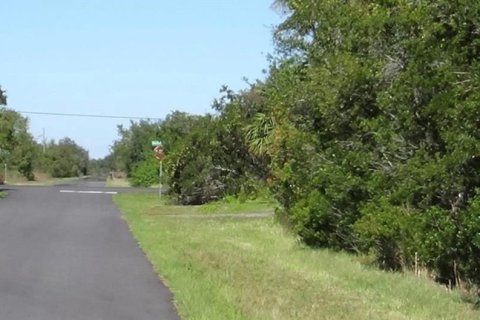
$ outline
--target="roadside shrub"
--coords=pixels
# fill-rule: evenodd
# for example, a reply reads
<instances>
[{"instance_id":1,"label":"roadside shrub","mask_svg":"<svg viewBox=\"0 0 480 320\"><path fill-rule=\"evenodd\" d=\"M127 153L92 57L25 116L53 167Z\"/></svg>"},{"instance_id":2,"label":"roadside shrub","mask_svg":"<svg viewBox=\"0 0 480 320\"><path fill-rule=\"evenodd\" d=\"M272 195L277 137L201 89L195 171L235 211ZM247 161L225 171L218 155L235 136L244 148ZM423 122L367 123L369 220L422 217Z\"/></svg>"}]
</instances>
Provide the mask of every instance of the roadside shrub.
<instances>
[{"instance_id":1,"label":"roadside shrub","mask_svg":"<svg viewBox=\"0 0 480 320\"><path fill-rule=\"evenodd\" d=\"M461 284L462 281L467 280L467 286L480 283L480 198L478 193L470 202L468 207L463 210L457 212L453 212L436 208L432 208L425 213L422 229L419 233L421 236L421 258L431 270L435 270L437 277L443 279L447 279L452 285Z\"/></svg>"},{"instance_id":2,"label":"roadside shrub","mask_svg":"<svg viewBox=\"0 0 480 320\"><path fill-rule=\"evenodd\" d=\"M67 177L73 177L87 174L88 162L88 153L86 150L79 146L72 140L68 138L60 139L56 144L52 142L47 147L45 156L42 156L47 164L48 170L51 176L60 178Z\"/></svg>"},{"instance_id":3,"label":"roadside shrub","mask_svg":"<svg viewBox=\"0 0 480 320\"><path fill-rule=\"evenodd\" d=\"M335 235L334 231L335 227L335 222L334 217L331 213L331 204L326 197L317 191L313 191L307 196L298 202L292 209L292 218L295 230L307 244L322 246L331 246L335 244Z\"/></svg>"},{"instance_id":4,"label":"roadside shrub","mask_svg":"<svg viewBox=\"0 0 480 320\"><path fill-rule=\"evenodd\" d=\"M130 181L133 187L134 186L149 187L159 182L159 165L158 160L154 159L152 155L152 157L137 164L133 169L131 173Z\"/></svg>"},{"instance_id":5,"label":"roadside shrub","mask_svg":"<svg viewBox=\"0 0 480 320\"><path fill-rule=\"evenodd\" d=\"M364 252L370 252L374 253L378 266L383 269L390 270L402 270L413 265L413 258L416 252L420 250L418 239L421 229L419 212L408 208L390 204L386 198L381 198L380 200L368 203L361 209L362 217L355 223L354 228L358 237L358 242L360 249Z\"/></svg>"},{"instance_id":6,"label":"roadside shrub","mask_svg":"<svg viewBox=\"0 0 480 320\"><path fill-rule=\"evenodd\" d=\"M480 36L476 22L480 6L479 1L453 2L445 0L421 2L363 2L341 1L327 2L307 0L303 1L284 1L288 14L285 21L274 31L280 54L272 62L264 91L267 109L261 111L273 124L259 136L271 161L272 191L286 213L294 229L306 244L374 253L381 268L396 270L413 267L416 251L421 263L437 276L448 279L454 285L464 281L480 285L480 207L475 189L480 187L480 111L479 104Z\"/></svg>"},{"instance_id":7,"label":"roadside shrub","mask_svg":"<svg viewBox=\"0 0 480 320\"><path fill-rule=\"evenodd\" d=\"M179 203L186 205L196 205L223 198L226 194L226 183L228 172L214 165L212 157L207 150L195 149L188 147L175 154L171 154L169 161L174 161L174 165L170 166L170 191Z\"/></svg>"}]
</instances>

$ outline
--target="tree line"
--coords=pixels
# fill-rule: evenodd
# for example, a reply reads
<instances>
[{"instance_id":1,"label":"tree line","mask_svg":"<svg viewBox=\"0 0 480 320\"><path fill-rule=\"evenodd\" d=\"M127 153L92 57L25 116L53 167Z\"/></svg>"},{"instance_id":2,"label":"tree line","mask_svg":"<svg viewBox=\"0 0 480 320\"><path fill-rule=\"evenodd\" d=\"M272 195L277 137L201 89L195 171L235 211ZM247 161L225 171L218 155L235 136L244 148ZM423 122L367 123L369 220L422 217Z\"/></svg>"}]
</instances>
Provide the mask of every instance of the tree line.
<instances>
[{"instance_id":1,"label":"tree line","mask_svg":"<svg viewBox=\"0 0 480 320\"><path fill-rule=\"evenodd\" d=\"M135 122L128 128L120 128L120 139L114 144L110 158L114 167L125 170L136 185L148 185L157 182L158 164L152 155L150 140L162 140L167 154L165 164L170 193L182 204L198 204L221 198L226 195L249 196L267 187L278 202L277 217L293 229L306 244L372 255L379 267L390 270L406 270L420 264L438 278L447 279L451 284L474 288L480 283L480 72L480 4L474 0L452 1L350 1L284 0L275 2L274 7L283 13L284 21L274 29L275 53L270 57L265 79L248 85L237 93L223 87L221 96L213 104L213 113L199 116L174 111L161 122Z\"/></svg>"},{"instance_id":2,"label":"tree line","mask_svg":"<svg viewBox=\"0 0 480 320\"><path fill-rule=\"evenodd\" d=\"M89 162L88 152L77 144L70 138L65 138L58 141L50 140L52 141L41 143L37 143L29 131L28 123L28 119L12 109L7 108L7 97L0 86L0 164L7 164L7 167L17 171L29 180L35 180L35 173L47 173L53 177L73 177L86 175L88 170Z\"/></svg>"}]
</instances>

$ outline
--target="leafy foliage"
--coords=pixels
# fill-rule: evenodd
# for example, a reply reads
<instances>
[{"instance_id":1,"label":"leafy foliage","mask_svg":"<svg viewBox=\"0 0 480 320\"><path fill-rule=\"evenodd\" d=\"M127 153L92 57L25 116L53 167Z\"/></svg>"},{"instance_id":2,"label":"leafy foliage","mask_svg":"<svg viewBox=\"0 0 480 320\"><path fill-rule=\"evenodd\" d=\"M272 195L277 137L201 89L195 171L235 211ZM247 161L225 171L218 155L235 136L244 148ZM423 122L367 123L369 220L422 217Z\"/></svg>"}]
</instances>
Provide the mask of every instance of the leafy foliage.
<instances>
[{"instance_id":1,"label":"leafy foliage","mask_svg":"<svg viewBox=\"0 0 480 320\"><path fill-rule=\"evenodd\" d=\"M0 107L0 160L4 163L17 167L19 172L29 179L33 179L33 164L35 157L35 143L32 136L28 131L28 120L16 112L5 107ZM1 103L6 103L5 97L1 93L0 95L3 97Z\"/></svg>"},{"instance_id":2,"label":"leafy foliage","mask_svg":"<svg viewBox=\"0 0 480 320\"><path fill-rule=\"evenodd\" d=\"M157 123L144 122L132 123L129 129L120 128L120 139L113 145L112 156L118 169L126 170L134 185L150 185L158 181L158 163L154 160L151 144L151 140L160 140L167 155L165 162L166 183L170 186L170 192L181 204L198 204L220 199L227 195L234 195L255 193L258 187L263 186L268 171L266 158L261 155L255 155L249 152L249 143L245 135L247 125L255 114L261 110L262 98L255 84L248 90L236 93L225 87L221 90L222 96L214 102L215 115L208 114L201 116L175 111L168 115L165 120Z\"/></svg>"},{"instance_id":3,"label":"leafy foliage","mask_svg":"<svg viewBox=\"0 0 480 320\"><path fill-rule=\"evenodd\" d=\"M132 186L139 186L148 187L158 183L159 179L159 166L158 161L151 157L139 163L133 168L130 181L131 181Z\"/></svg>"},{"instance_id":4,"label":"leafy foliage","mask_svg":"<svg viewBox=\"0 0 480 320\"><path fill-rule=\"evenodd\" d=\"M286 13L286 19L275 31L279 54L273 59L265 91L267 108L261 112L272 117L275 128L269 130L268 148L273 176L272 188L295 229L308 244L358 251L373 251L377 256L379 265L390 270L412 267L415 252L419 253L421 262L454 284L465 278L478 284L478 280L471 270L477 270L478 250L474 235L477 231L477 218L471 213L476 204L480 165L480 110L478 106L480 34L478 20L480 5L474 1L424 1L418 2L386 1L276 1Z\"/></svg>"},{"instance_id":5,"label":"leafy foliage","mask_svg":"<svg viewBox=\"0 0 480 320\"><path fill-rule=\"evenodd\" d=\"M112 155L115 169L126 172L129 177L131 176L133 170L137 164L151 157L151 141L158 137L160 123L143 120L142 121L136 122L132 121L129 128L125 128L119 125L118 130L120 139L115 142L112 148Z\"/></svg>"},{"instance_id":6,"label":"leafy foliage","mask_svg":"<svg viewBox=\"0 0 480 320\"><path fill-rule=\"evenodd\" d=\"M169 155L167 166L170 177L171 190L181 203L188 204L199 204L214 200L220 199L228 195L245 195L256 193L264 184L268 171L266 158L249 152L250 144L245 134L246 130L254 115L261 110L263 99L259 93L261 84L252 85L248 90L235 93L226 87L221 90L222 96L214 102L213 107L217 114L199 117L194 120L188 133L178 142Z\"/></svg>"},{"instance_id":7,"label":"leafy foliage","mask_svg":"<svg viewBox=\"0 0 480 320\"><path fill-rule=\"evenodd\" d=\"M89 157L87 151L81 147L77 145L74 141L69 138L64 138L56 143L52 142L46 147L46 152L43 156L44 160L45 169L50 173L52 177L72 177L86 175L88 171Z\"/></svg>"},{"instance_id":8,"label":"leafy foliage","mask_svg":"<svg viewBox=\"0 0 480 320\"><path fill-rule=\"evenodd\" d=\"M265 81L252 84L245 91L233 92L225 87L220 98L213 103L215 115L197 116L173 113L155 129L139 123L123 132L121 141L114 148L119 154L123 145L138 151L122 158L128 172L148 157L147 136L159 138L165 142L167 154L166 165L171 193L182 203L202 203L231 195L254 192L266 182L279 203L278 215L294 229L306 244L352 251L374 253L381 268L393 270L412 268L416 257L436 275L455 284L467 283L479 285L478 190L480 186L480 94L480 25L478 21L480 5L477 1L351 1L279 0L273 5L284 13L285 19L274 31L277 51L273 57ZM135 133L141 129L149 134Z\"/></svg>"},{"instance_id":9,"label":"leafy foliage","mask_svg":"<svg viewBox=\"0 0 480 320\"><path fill-rule=\"evenodd\" d=\"M61 140L56 144L53 140L43 151L40 145L35 142L29 131L28 119L22 116L17 112L6 107L7 99L5 92L0 88L0 107L0 126L0 161L15 169L30 180L34 179L34 171L37 170L50 173L54 177L67 177L87 174L88 162L88 152L76 144L75 142L68 138Z\"/></svg>"}]
</instances>

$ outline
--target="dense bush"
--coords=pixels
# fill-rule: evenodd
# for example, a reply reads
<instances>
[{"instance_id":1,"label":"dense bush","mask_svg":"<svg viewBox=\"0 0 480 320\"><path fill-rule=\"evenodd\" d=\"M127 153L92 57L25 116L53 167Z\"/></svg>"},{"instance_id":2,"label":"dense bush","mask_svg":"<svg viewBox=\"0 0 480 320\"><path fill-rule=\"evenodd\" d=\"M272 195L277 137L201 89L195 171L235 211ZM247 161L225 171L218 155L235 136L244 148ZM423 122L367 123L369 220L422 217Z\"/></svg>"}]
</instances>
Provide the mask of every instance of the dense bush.
<instances>
[{"instance_id":1,"label":"dense bush","mask_svg":"<svg viewBox=\"0 0 480 320\"><path fill-rule=\"evenodd\" d=\"M140 162L133 168L130 179L132 186L136 186L149 187L155 184L159 184L159 162L153 156L141 162Z\"/></svg>"},{"instance_id":2,"label":"dense bush","mask_svg":"<svg viewBox=\"0 0 480 320\"><path fill-rule=\"evenodd\" d=\"M471 284L480 284L479 197L476 190L480 187L480 42L480 2L471 0L457 1L356 1L278 0L275 5L285 13L285 20L275 29L276 53L273 57L265 81L252 84L247 90L236 93L224 88L222 97L214 103L215 115L197 116L174 113L156 127L142 123L122 132L122 139L114 148L128 171L149 156L149 139L158 138L164 141L167 154L166 167L171 193L182 203L191 204L202 203L229 195L247 194L265 181L280 205L277 211L307 244L351 251L373 253L382 268L393 270L411 268L415 262L426 266L439 277L456 284L465 280Z\"/></svg>"},{"instance_id":3,"label":"dense bush","mask_svg":"<svg viewBox=\"0 0 480 320\"><path fill-rule=\"evenodd\" d=\"M257 85L251 85L249 89L241 92L235 93L225 87L221 90L222 96L212 104L216 113L199 116L175 111L168 115L165 120L156 123L145 121L131 124L130 128L119 128L121 139L114 144L110 160L116 170L126 170L134 185L148 185L158 180L158 164L154 165L150 162L154 159L151 144L151 140L160 140L167 156L164 162L165 176L165 183L169 188L169 193L181 204L199 204L220 199L227 195L248 195L256 192L258 188L264 188L268 170L266 158L249 152L249 145L245 136L251 119L264 105ZM131 148L137 151L132 153Z\"/></svg>"},{"instance_id":4,"label":"dense bush","mask_svg":"<svg viewBox=\"0 0 480 320\"><path fill-rule=\"evenodd\" d=\"M257 187L255 181L262 180L257 175L262 169L261 165L256 165L254 158L248 153L246 144L243 137L242 126L239 122L231 119L225 120L226 114L225 109L221 116L204 116L196 119L187 135L173 147L168 156L167 165L169 176L170 192L183 204L199 204L220 199L227 195L237 195L242 192L253 192Z\"/></svg>"},{"instance_id":5,"label":"dense bush","mask_svg":"<svg viewBox=\"0 0 480 320\"><path fill-rule=\"evenodd\" d=\"M76 176L87 173L88 161L88 152L79 146L69 138L62 139L57 144L53 141L47 146L42 147L35 142L29 131L29 126L28 119L24 117L19 113L5 107L7 100L3 90L0 88L0 162L6 164L11 168L13 168L29 180L34 180L34 170L49 173L55 177L65 177Z\"/></svg>"},{"instance_id":6,"label":"dense bush","mask_svg":"<svg viewBox=\"0 0 480 320\"><path fill-rule=\"evenodd\" d=\"M31 135L28 131L28 120L15 111L1 106L6 104L6 97L0 86L0 161L12 167L16 167L20 173L28 179L33 180L34 161L36 148L36 145Z\"/></svg>"},{"instance_id":7,"label":"dense bush","mask_svg":"<svg viewBox=\"0 0 480 320\"><path fill-rule=\"evenodd\" d=\"M274 59L264 91L267 107L263 112L276 124L269 132L268 140L272 172L272 188L295 229L308 244L375 253L380 266L389 269L411 268L417 251L421 262L431 268L437 275L454 283L465 278L478 284L478 220L475 216L477 201L476 188L480 187L480 97L477 90L480 86L480 26L478 22L480 4L475 1L423 1L419 2L383 1L280 1L287 15L286 19L277 29L278 58Z\"/></svg>"},{"instance_id":8,"label":"dense bush","mask_svg":"<svg viewBox=\"0 0 480 320\"><path fill-rule=\"evenodd\" d=\"M122 126L118 126L118 132L120 139L116 141L112 147L112 153L110 159L112 170L125 172L130 177L135 167L143 161L151 159L153 155L152 151L151 142L153 140L158 139L160 122L155 122L144 120L137 122L131 121L130 125L127 129Z\"/></svg>"},{"instance_id":9,"label":"dense bush","mask_svg":"<svg viewBox=\"0 0 480 320\"><path fill-rule=\"evenodd\" d=\"M47 145L45 153L41 155L43 159L42 167L53 177L74 177L86 175L88 170L89 159L88 152L77 144L72 140L68 138L64 138L56 143L53 141Z\"/></svg>"}]
</instances>

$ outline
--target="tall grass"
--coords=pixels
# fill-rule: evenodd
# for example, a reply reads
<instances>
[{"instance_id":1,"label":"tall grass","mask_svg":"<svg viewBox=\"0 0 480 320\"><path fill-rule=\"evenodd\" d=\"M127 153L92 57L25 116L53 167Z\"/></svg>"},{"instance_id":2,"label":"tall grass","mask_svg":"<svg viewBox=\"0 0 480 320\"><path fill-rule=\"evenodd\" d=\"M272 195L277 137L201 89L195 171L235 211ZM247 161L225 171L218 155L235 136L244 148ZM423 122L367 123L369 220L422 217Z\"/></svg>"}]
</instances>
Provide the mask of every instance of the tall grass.
<instances>
[{"instance_id":1,"label":"tall grass","mask_svg":"<svg viewBox=\"0 0 480 320\"><path fill-rule=\"evenodd\" d=\"M270 218L245 219L243 215L220 215L216 219L214 213L205 215L200 208L161 205L156 195L124 194L115 197L115 201L123 213L135 237L158 273L172 289L181 316L185 319L225 320L230 319L480 319L480 313L473 311L470 305L463 303L458 292L450 292L424 279L419 279L407 274L388 273L368 268L361 264L356 256L324 250L316 250L302 246L295 237L287 233Z\"/></svg>"}]
</instances>

